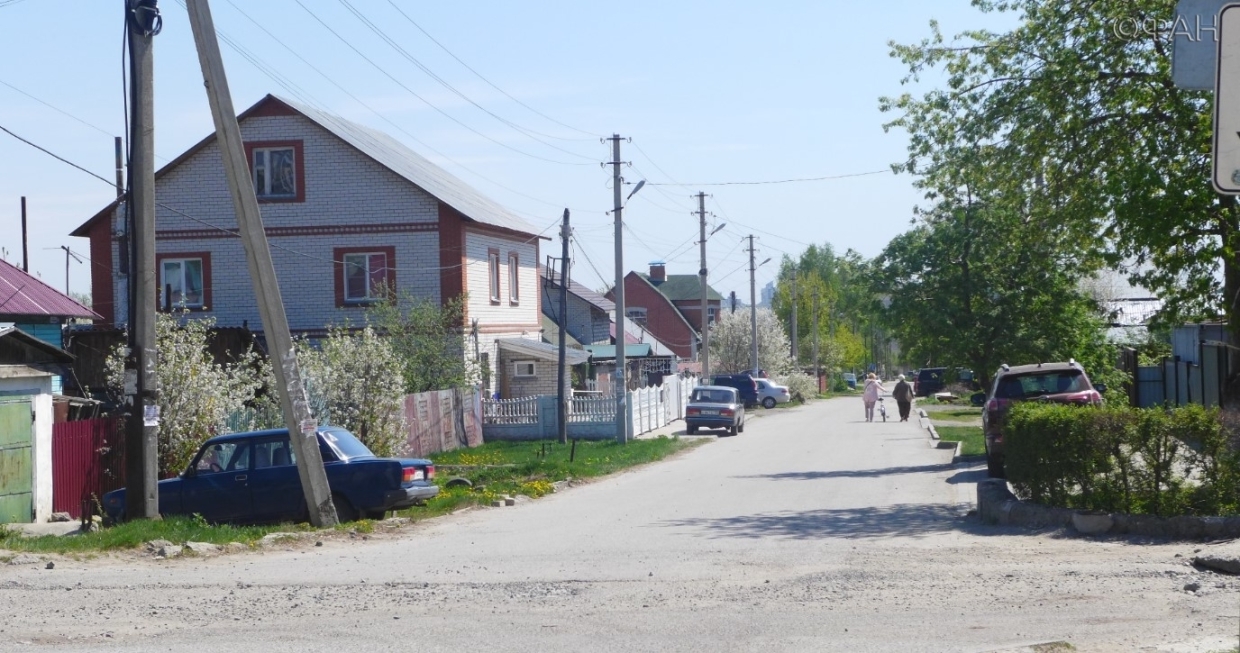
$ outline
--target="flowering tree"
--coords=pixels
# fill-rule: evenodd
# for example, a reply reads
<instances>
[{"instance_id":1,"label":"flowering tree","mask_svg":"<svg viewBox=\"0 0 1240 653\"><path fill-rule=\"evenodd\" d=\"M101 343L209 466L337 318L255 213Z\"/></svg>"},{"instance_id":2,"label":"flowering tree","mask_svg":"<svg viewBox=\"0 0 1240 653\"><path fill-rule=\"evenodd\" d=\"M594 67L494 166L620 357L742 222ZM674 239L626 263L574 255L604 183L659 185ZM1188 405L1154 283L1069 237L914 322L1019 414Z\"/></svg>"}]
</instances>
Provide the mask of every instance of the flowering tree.
<instances>
[{"instance_id":1,"label":"flowering tree","mask_svg":"<svg viewBox=\"0 0 1240 653\"><path fill-rule=\"evenodd\" d=\"M368 326L357 332L352 332L346 327L332 329L316 348L306 341L298 342L299 363L312 404L321 405L325 419L352 432L378 456L392 456L400 453L407 437L403 411L404 381L401 361L391 341L378 335L374 329Z\"/></svg>"},{"instance_id":2,"label":"flowering tree","mask_svg":"<svg viewBox=\"0 0 1240 653\"><path fill-rule=\"evenodd\" d=\"M724 312L721 320L711 327L710 340L710 350L712 369L720 373L740 373L751 369L752 332L750 315L746 310L733 313ZM769 375L776 376L790 372L793 366L790 356L790 343L783 326L774 313L767 309L757 309L758 367L767 371Z\"/></svg>"},{"instance_id":3,"label":"flowering tree","mask_svg":"<svg viewBox=\"0 0 1240 653\"><path fill-rule=\"evenodd\" d=\"M253 415L263 412L247 410L274 400L258 394L272 374L266 359L252 349L234 361L221 364L214 360L209 348L213 318L186 320L184 325L175 314L159 313L156 318L156 375L159 391L157 402L161 419L158 434L159 470L161 477L173 476L184 469L203 441L212 436L232 430L254 428ZM125 347L119 345L106 360L109 391L118 399L123 396Z\"/></svg>"}]
</instances>

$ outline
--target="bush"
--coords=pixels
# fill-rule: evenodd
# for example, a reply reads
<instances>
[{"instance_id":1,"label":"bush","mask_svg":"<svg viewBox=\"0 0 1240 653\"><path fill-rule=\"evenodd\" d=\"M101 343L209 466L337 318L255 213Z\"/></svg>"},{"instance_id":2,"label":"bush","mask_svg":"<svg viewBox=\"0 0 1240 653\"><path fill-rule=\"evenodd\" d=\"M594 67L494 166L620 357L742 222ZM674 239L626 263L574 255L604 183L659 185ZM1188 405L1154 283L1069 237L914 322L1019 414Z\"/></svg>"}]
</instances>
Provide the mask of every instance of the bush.
<instances>
[{"instance_id":1,"label":"bush","mask_svg":"<svg viewBox=\"0 0 1240 653\"><path fill-rule=\"evenodd\" d=\"M1123 406L1092 408L1030 402L1013 407L1004 428L1004 452L1007 475L1018 496L1054 506L1154 515L1235 515L1240 507L1240 458L1231 429L1225 429L1218 410L1194 406L1175 409L1134 409Z\"/></svg>"},{"instance_id":2,"label":"bush","mask_svg":"<svg viewBox=\"0 0 1240 653\"><path fill-rule=\"evenodd\" d=\"M803 403L818 395L818 387L816 381L811 375L800 372L794 372L784 376L781 381L785 385L789 388L789 393L794 401L799 401Z\"/></svg>"}]
</instances>

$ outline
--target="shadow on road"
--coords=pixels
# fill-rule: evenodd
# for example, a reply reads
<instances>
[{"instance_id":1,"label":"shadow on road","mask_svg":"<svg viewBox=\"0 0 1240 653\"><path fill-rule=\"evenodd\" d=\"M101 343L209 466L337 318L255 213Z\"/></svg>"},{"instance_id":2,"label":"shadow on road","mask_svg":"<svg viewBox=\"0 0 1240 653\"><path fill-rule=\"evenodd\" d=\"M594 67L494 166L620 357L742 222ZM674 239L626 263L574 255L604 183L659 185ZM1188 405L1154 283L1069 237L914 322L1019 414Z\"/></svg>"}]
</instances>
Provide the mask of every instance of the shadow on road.
<instances>
[{"instance_id":1,"label":"shadow on road","mask_svg":"<svg viewBox=\"0 0 1240 653\"><path fill-rule=\"evenodd\" d=\"M950 484L976 484L989 478L989 474L985 468L979 468L961 471L948 478L946 482Z\"/></svg>"},{"instance_id":2,"label":"shadow on road","mask_svg":"<svg viewBox=\"0 0 1240 653\"><path fill-rule=\"evenodd\" d=\"M927 473L944 473L955 469L951 463L916 466L905 466L866 470L843 470L792 472L736 477L751 479L789 480L817 480L837 478L874 478L895 475Z\"/></svg>"},{"instance_id":3,"label":"shadow on road","mask_svg":"<svg viewBox=\"0 0 1240 653\"><path fill-rule=\"evenodd\" d=\"M693 518L663 522L665 526L706 530L705 536L715 538L763 539L768 538L793 539L915 537L956 530L985 534L987 529L971 518L964 516L966 506L945 504L899 504L888 506L832 510L828 509L799 512L785 512L749 515L724 518Z\"/></svg>"}]
</instances>

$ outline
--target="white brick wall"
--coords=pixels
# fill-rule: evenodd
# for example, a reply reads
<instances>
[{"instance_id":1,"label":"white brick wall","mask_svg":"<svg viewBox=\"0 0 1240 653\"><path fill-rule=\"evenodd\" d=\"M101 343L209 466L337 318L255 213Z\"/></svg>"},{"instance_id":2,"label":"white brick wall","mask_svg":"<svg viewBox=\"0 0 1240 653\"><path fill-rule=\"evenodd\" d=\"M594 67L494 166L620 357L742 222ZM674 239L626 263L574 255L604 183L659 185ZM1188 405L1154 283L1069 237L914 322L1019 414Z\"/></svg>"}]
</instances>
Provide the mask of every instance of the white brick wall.
<instances>
[{"instance_id":1,"label":"white brick wall","mask_svg":"<svg viewBox=\"0 0 1240 653\"><path fill-rule=\"evenodd\" d=\"M468 298L467 313L469 319L477 319L482 327L489 325L538 325L540 321L539 277L537 271L538 243L537 239L525 243L515 237L507 237L467 230L465 238L466 255L468 259L465 275ZM492 248L499 250L500 284L500 300L497 305L491 303L488 250ZM519 303L515 307L509 304L509 253L516 251L520 268L519 277Z\"/></svg>"}]
</instances>

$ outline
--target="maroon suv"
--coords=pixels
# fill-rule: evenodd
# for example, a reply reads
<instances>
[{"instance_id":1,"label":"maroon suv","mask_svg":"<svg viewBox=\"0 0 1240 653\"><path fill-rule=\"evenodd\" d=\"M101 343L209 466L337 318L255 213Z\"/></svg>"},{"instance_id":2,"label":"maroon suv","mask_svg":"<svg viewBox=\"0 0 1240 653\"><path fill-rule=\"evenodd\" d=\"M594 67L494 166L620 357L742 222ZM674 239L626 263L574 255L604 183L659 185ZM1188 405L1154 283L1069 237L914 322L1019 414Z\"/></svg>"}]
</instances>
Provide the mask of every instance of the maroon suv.
<instances>
[{"instance_id":1,"label":"maroon suv","mask_svg":"<svg viewBox=\"0 0 1240 653\"><path fill-rule=\"evenodd\" d=\"M1003 441L1002 426L1007 413L1015 402L1030 400L1038 400L1081 405L1101 405L1103 388L1093 386L1081 365L1073 360L1066 363L1043 363L1011 367L1005 364L998 370L984 406L983 423L988 472L991 477L1002 477L1004 473L1003 460Z\"/></svg>"}]
</instances>

